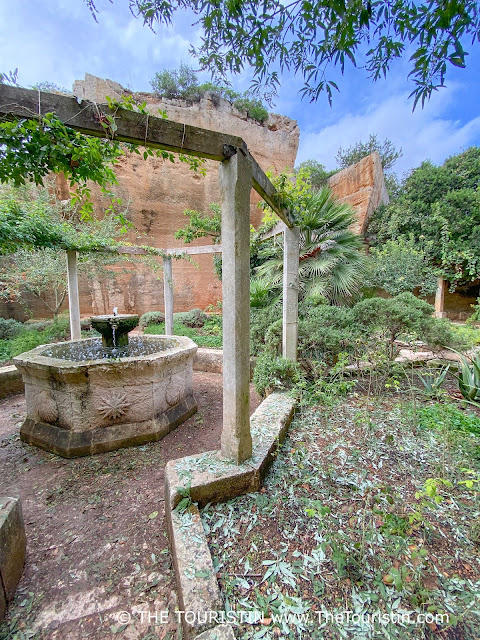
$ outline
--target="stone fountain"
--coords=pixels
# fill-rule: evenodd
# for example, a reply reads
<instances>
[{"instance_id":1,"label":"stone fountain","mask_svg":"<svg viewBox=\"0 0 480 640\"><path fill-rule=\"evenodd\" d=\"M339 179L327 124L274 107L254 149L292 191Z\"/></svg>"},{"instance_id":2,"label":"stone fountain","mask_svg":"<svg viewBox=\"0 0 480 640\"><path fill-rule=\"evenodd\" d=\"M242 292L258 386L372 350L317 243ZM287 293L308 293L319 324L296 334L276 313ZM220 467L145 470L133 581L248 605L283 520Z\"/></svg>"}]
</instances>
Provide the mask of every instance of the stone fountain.
<instances>
[{"instance_id":1,"label":"stone fountain","mask_svg":"<svg viewBox=\"0 0 480 640\"><path fill-rule=\"evenodd\" d=\"M161 439L196 411L197 407L192 391L193 359L198 346L188 338L177 336L145 336L128 338L128 334L138 323L138 316L117 313L91 318L92 326L102 334L102 338L87 339L41 346L14 358L14 363L22 374L25 385L27 416L19 434L24 441L65 457L84 456Z\"/></svg>"}]
</instances>

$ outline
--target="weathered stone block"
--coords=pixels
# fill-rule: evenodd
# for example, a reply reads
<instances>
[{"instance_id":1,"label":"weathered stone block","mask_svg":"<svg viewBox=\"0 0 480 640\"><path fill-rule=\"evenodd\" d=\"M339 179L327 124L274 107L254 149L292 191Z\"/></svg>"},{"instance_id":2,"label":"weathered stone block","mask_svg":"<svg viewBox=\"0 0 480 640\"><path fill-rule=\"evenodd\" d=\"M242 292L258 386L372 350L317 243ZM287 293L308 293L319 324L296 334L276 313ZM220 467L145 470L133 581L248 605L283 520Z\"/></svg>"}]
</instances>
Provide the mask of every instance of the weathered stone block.
<instances>
[{"instance_id":1,"label":"weathered stone block","mask_svg":"<svg viewBox=\"0 0 480 640\"><path fill-rule=\"evenodd\" d=\"M172 461L167 464L165 471L165 516L174 562L180 607L184 611L193 611L198 615L196 624L184 620L184 630L188 639L195 633L200 634L194 640L221 640L234 638L233 631L230 625L219 625L209 630L207 624L214 625L216 620L204 622L206 612L220 611L218 586L212 570L213 566L198 510L198 506L224 501L242 494L258 491L277 450L284 438L293 416L296 400L284 393L275 392L266 398L250 419L253 447L253 456L241 465L236 465L231 461L223 458L220 451L213 451ZM175 510L187 488L194 505L182 515Z\"/></svg>"},{"instance_id":2,"label":"weathered stone block","mask_svg":"<svg viewBox=\"0 0 480 640\"><path fill-rule=\"evenodd\" d=\"M235 640L235 637L232 626L226 624L224 625L219 625L196 636L195 640Z\"/></svg>"},{"instance_id":3,"label":"weathered stone block","mask_svg":"<svg viewBox=\"0 0 480 640\"><path fill-rule=\"evenodd\" d=\"M12 366L0 367L0 399L12 394L21 393L24 391L24 384L20 374L14 365L10 365Z\"/></svg>"},{"instance_id":4,"label":"weathered stone block","mask_svg":"<svg viewBox=\"0 0 480 640\"><path fill-rule=\"evenodd\" d=\"M4 594L6 602L10 601L14 595L19 581L22 575L25 561L26 545L26 539L22 511L20 502L17 498L1 497L0 502L0 582L3 586ZM0 594L0 612L2 607Z\"/></svg>"},{"instance_id":5,"label":"weathered stone block","mask_svg":"<svg viewBox=\"0 0 480 640\"><path fill-rule=\"evenodd\" d=\"M209 627L208 612L218 612L223 608L222 601L211 557L197 506L192 504L188 509L181 513L175 510L169 516L168 523L176 576L180 610L189 614L182 616L182 624L186 638L192 638Z\"/></svg>"}]
</instances>

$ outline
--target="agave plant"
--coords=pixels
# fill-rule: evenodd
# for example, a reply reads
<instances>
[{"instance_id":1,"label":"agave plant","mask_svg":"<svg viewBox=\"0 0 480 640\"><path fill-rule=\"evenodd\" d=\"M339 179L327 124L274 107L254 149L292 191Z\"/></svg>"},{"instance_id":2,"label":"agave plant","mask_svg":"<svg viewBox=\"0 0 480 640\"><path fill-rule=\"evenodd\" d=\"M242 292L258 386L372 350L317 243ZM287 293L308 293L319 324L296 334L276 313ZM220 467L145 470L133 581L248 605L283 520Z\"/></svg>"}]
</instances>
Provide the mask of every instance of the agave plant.
<instances>
[{"instance_id":1,"label":"agave plant","mask_svg":"<svg viewBox=\"0 0 480 640\"><path fill-rule=\"evenodd\" d=\"M425 393L430 396L434 397L438 397L440 393L443 384L450 367L450 365L447 365L441 368L440 372L436 375L430 372L423 376L418 372L418 375L423 384Z\"/></svg>"},{"instance_id":2,"label":"agave plant","mask_svg":"<svg viewBox=\"0 0 480 640\"><path fill-rule=\"evenodd\" d=\"M476 404L480 401L480 354L477 353L474 357L471 358L471 363L465 356L465 355L453 349L450 349L459 355L459 372L457 378L460 391L465 399Z\"/></svg>"},{"instance_id":3,"label":"agave plant","mask_svg":"<svg viewBox=\"0 0 480 640\"><path fill-rule=\"evenodd\" d=\"M362 239L350 229L355 221L355 213L349 205L338 201L328 187L303 195L301 205L296 207L297 223L300 230L299 284L302 295L323 296L334 304L350 298L359 290L362 284L366 261ZM257 268L257 274L260 278L268 280L273 288L280 288L283 274L283 255L282 248L278 246L273 256Z\"/></svg>"}]
</instances>

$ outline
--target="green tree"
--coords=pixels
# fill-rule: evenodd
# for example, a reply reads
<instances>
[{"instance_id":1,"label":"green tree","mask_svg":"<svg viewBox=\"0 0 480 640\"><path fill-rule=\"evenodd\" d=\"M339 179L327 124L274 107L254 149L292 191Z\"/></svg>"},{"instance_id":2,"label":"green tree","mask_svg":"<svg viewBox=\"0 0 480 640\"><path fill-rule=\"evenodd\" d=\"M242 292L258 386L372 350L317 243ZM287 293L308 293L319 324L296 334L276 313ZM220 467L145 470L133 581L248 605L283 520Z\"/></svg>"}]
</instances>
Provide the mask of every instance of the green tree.
<instances>
[{"instance_id":1,"label":"green tree","mask_svg":"<svg viewBox=\"0 0 480 640\"><path fill-rule=\"evenodd\" d=\"M379 153L384 171L389 171L395 164L398 159L403 156L403 150L395 148L394 144L387 138L381 143L376 134L370 134L368 140L364 142L363 141L357 142L345 149L340 146L335 158L340 169L346 168L358 162L363 158L377 151Z\"/></svg>"},{"instance_id":2,"label":"green tree","mask_svg":"<svg viewBox=\"0 0 480 640\"><path fill-rule=\"evenodd\" d=\"M308 172L309 176L309 181L312 187L316 189L320 189L326 186L329 178L337 172L336 170L327 171L323 164L313 159L309 159L301 163L296 170L296 173L303 171Z\"/></svg>"},{"instance_id":3,"label":"green tree","mask_svg":"<svg viewBox=\"0 0 480 640\"><path fill-rule=\"evenodd\" d=\"M330 101L337 85L331 78L332 69L339 68L343 74L346 64L365 71L374 81L387 74L394 60L409 55L408 76L413 84L414 105L429 98L432 92L445 84L448 67L464 67L468 50L480 41L480 20L477 0L428 0L416 2L409 0L375 0L366 3L362 0L315 1L311 2L268 0L260 4L255 0L223 0L199 2L195 0L129 0L130 9L152 28L156 23L171 24L177 10L193 11L195 24L200 24L203 30L201 45L195 52L203 69L208 69L218 78L226 78L229 72L236 74L251 68L257 89L264 87L274 92L279 84L279 72L292 71L304 78L303 94L314 101L323 90ZM95 17L97 0L84 0Z\"/></svg>"},{"instance_id":4,"label":"green tree","mask_svg":"<svg viewBox=\"0 0 480 640\"><path fill-rule=\"evenodd\" d=\"M1 185L0 193L0 298L8 302L20 302L28 312L24 297L26 293L41 301L56 318L66 296L67 287L65 249L76 249L80 251L79 262L79 273L89 277L109 275L104 266L118 261L120 257L111 251L119 244L116 239L121 233L121 227L114 214L105 215L103 219L87 221L81 219L78 209L69 204L60 203L53 198L53 182L49 180L46 187L36 187L30 184L17 188L10 185Z\"/></svg>"},{"instance_id":5,"label":"green tree","mask_svg":"<svg viewBox=\"0 0 480 640\"><path fill-rule=\"evenodd\" d=\"M201 96L197 75L193 68L187 65L182 63L178 69L170 70L165 70L156 73L150 83L157 96L171 99L174 98L181 98L187 100L198 101Z\"/></svg>"},{"instance_id":6,"label":"green tree","mask_svg":"<svg viewBox=\"0 0 480 640\"><path fill-rule=\"evenodd\" d=\"M419 288L422 295L434 294L437 287L437 278L434 268L430 265L424 252L415 246L414 241L401 238L397 240L389 240L377 248L372 248L364 282L364 286L374 288L380 287L393 296L406 292L412 292Z\"/></svg>"},{"instance_id":7,"label":"green tree","mask_svg":"<svg viewBox=\"0 0 480 640\"><path fill-rule=\"evenodd\" d=\"M427 160L411 172L402 183L399 195L388 206L379 208L374 214L369 224L368 235L372 246L382 246L386 241L400 238L413 240L416 248L423 251L431 265L435 266L439 274L453 285L476 280L480 277L480 193L478 189L480 182L480 147L471 147L464 152L448 159L439 167Z\"/></svg>"}]
</instances>

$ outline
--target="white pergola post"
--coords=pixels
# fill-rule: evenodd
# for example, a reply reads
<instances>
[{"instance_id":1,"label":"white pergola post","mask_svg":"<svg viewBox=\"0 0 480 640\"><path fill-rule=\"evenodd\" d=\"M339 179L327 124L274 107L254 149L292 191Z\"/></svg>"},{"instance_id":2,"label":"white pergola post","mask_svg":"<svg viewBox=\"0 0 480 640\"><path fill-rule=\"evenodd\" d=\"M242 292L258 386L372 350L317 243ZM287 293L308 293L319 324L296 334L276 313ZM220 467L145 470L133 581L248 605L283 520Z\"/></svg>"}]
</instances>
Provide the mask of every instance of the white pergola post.
<instances>
[{"instance_id":1,"label":"white pergola post","mask_svg":"<svg viewBox=\"0 0 480 640\"><path fill-rule=\"evenodd\" d=\"M172 264L172 260L171 256L165 256L163 259L164 281L164 301L165 323L165 335L173 335L173 285Z\"/></svg>"},{"instance_id":2,"label":"white pergola post","mask_svg":"<svg viewBox=\"0 0 480 640\"><path fill-rule=\"evenodd\" d=\"M69 301L69 313L71 340L79 340L81 337L80 310L78 284L78 271L77 260L78 256L76 251L70 250L66 252L67 262L68 297Z\"/></svg>"},{"instance_id":3,"label":"white pergola post","mask_svg":"<svg viewBox=\"0 0 480 640\"><path fill-rule=\"evenodd\" d=\"M223 456L239 464L251 457L252 451L249 411L250 352L249 345L250 324L249 319L250 298L249 289L250 225L250 193L252 185L252 171L249 159L239 148L236 154L220 163L219 176L222 204L222 258L223 364L223 427L221 439L221 450Z\"/></svg>"},{"instance_id":4,"label":"white pergola post","mask_svg":"<svg viewBox=\"0 0 480 640\"><path fill-rule=\"evenodd\" d=\"M444 311L445 282L443 277L438 277L437 288L435 298L435 317L442 318L446 317L446 313Z\"/></svg>"},{"instance_id":5,"label":"white pergola post","mask_svg":"<svg viewBox=\"0 0 480 640\"><path fill-rule=\"evenodd\" d=\"M283 319L282 352L282 356L297 362L298 326L298 283L299 261L299 229L286 227L284 233L284 251L283 274Z\"/></svg>"}]
</instances>

